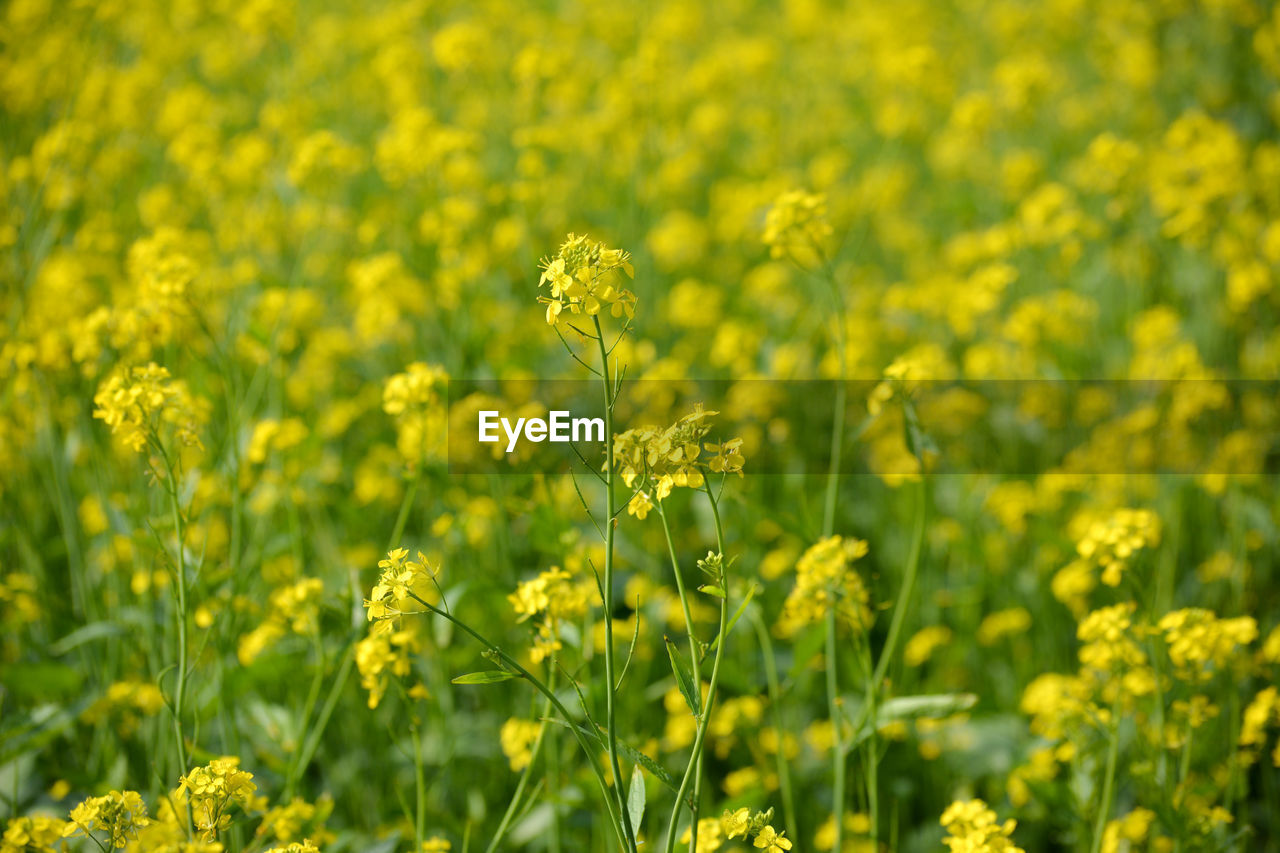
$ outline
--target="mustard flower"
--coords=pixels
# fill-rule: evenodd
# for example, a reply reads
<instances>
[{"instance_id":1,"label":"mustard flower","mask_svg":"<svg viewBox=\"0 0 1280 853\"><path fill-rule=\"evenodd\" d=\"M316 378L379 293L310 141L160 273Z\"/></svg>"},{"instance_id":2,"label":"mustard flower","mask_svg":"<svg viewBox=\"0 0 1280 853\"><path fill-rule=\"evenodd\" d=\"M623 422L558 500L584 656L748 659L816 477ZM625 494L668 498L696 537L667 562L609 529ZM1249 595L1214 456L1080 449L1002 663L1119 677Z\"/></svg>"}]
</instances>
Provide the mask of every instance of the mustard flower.
<instances>
[{"instance_id":1,"label":"mustard flower","mask_svg":"<svg viewBox=\"0 0 1280 853\"><path fill-rule=\"evenodd\" d=\"M424 553L418 550L417 560L408 560L409 551L405 547L388 551L387 558L380 561L378 565L382 572L371 592L370 598L364 601L368 620L394 619L405 613L422 611L423 607L416 599L430 600L435 588L435 578L439 575L440 567L433 567Z\"/></svg>"},{"instance_id":2,"label":"mustard flower","mask_svg":"<svg viewBox=\"0 0 1280 853\"><path fill-rule=\"evenodd\" d=\"M697 849L713 853L723 846L724 832L721 819L711 818L703 818L698 821L697 828ZM687 844L691 841L691 828L686 827L680 839L680 843Z\"/></svg>"},{"instance_id":3,"label":"mustard flower","mask_svg":"<svg viewBox=\"0 0 1280 853\"><path fill-rule=\"evenodd\" d=\"M996 814L980 798L966 801L955 801L945 810L939 821L949 834L942 841L952 853L1025 853L1010 840L1017 822L1011 819L999 824Z\"/></svg>"},{"instance_id":4,"label":"mustard flower","mask_svg":"<svg viewBox=\"0 0 1280 853\"><path fill-rule=\"evenodd\" d=\"M151 362L147 365L119 370L103 381L94 397L94 417L103 420L124 443L136 452L141 452L151 440L159 440L161 427L167 425L175 430L178 440L185 446L202 447L197 431L199 420L196 407L184 383L172 381L168 370Z\"/></svg>"},{"instance_id":5,"label":"mustard flower","mask_svg":"<svg viewBox=\"0 0 1280 853\"><path fill-rule=\"evenodd\" d=\"M763 241L769 248L771 257L777 259L789 257L807 265L821 257L824 243L832 235L832 229L827 219L826 195L810 193L802 190L791 190L780 195L766 214Z\"/></svg>"},{"instance_id":6,"label":"mustard flower","mask_svg":"<svg viewBox=\"0 0 1280 853\"><path fill-rule=\"evenodd\" d=\"M532 747L542 729L542 724L536 721L510 717L503 725L500 731L500 744L513 772L520 772L532 761Z\"/></svg>"},{"instance_id":7,"label":"mustard flower","mask_svg":"<svg viewBox=\"0 0 1280 853\"><path fill-rule=\"evenodd\" d=\"M822 540L807 549L796 564L794 585L785 602L776 629L781 636L792 636L805 626L820 623L833 608L838 618L856 632L863 632L870 626L873 617L869 605L870 595L862 579L851 565L868 553L866 541L833 536Z\"/></svg>"},{"instance_id":8,"label":"mustard flower","mask_svg":"<svg viewBox=\"0 0 1280 853\"><path fill-rule=\"evenodd\" d=\"M566 306L572 314L584 313L588 316L596 316L607 306L614 317L634 317L635 293L619 286L619 273L634 279L634 269L628 252L610 248L585 236L570 233L554 258L544 258L538 266L543 270L538 287L549 286L550 296L540 296L539 301L547 306L546 317L548 325L556 325Z\"/></svg>"},{"instance_id":9,"label":"mustard flower","mask_svg":"<svg viewBox=\"0 0 1280 853\"><path fill-rule=\"evenodd\" d=\"M251 805L256 787L251 773L239 769L239 757L224 757L215 759L205 766L193 769L181 779L178 791L187 795L193 820L203 840L213 840L217 834L229 826L231 821L230 809L235 806L245 809Z\"/></svg>"},{"instance_id":10,"label":"mustard flower","mask_svg":"<svg viewBox=\"0 0 1280 853\"><path fill-rule=\"evenodd\" d=\"M1101 568L1101 579L1104 584L1114 587L1119 585L1123 570L1138 551L1158 545L1160 538L1160 526L1158 517L1152 511L1122 508L1114 512L1107 518L1091 524L1077 544L1077 552L1082 558Z\"/></svg>"},{"instance_id":11,"label":"mustard flower","mask_svg":"<svg viewBox=\"0 0 1280 853\"><path fill-rule=\"evenodd\" d=\"M48 816L10 818L0 841L0 853L52 853L60 843L68 824L60 819Z\"/></svg>"},{"instance_id":12,"label":"mustard flower","mask_svg":"<svg viewBox=\"0 0 1280 853\"><path fill-rule=\"evenodd\" d=\"M112 791L105 795L87 799L71 810L70 821L63 830L64 837L72 837L80 834L90 836L97 832L105 833L105 844L115 848L124 848L130 840L135 839L139 828L147 826L151 821L146 814L146 807L139 793L132 791Z\"/></svg>"}]
</instances>

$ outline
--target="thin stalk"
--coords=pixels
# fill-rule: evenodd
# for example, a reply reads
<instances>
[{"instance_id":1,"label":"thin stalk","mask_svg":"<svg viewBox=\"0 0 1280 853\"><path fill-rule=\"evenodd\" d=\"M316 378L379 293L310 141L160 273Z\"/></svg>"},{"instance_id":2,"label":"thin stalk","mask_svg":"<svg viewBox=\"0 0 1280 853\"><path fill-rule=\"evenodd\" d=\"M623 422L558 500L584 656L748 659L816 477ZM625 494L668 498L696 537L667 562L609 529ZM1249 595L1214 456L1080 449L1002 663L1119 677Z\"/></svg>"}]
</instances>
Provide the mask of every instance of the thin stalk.
<instances>
[{"instance_id":1,"label":"thin stalk","mask_svg":"<svg viewBox=\"0 0 1280 853\"><path fill-rule=\"evenodd\" d=\"M670 560L685 621L692 666L693 681L697 690L701 690L700 654L694 628L691 610L675 550L673 539L662 501L658 499L658 510L667 543ZM674 850L680 812L682 807L682 796L678 796L673 805L668 831L666 849L670 851ZM697 754L690 758L690 767L697 759ZM691 830L691 835L696 835L696 824Z\"/></svg>"},{"instance_id":2,"label":"thin stalk","mask_svg":"<svg viewBox=\"0 0 1280 853\"><path fill-rule=\"evenodd\" d=\"M312 637L316 660L316 668L301 714L299 730L303 734L303 738L287 768L284 801L290 801L301 769L299 763L309 724L318 702L326 667L322 638L317 625Z\"/></svg>"},{"instance_id":3,"label":"thin stalk","mask_svg":"<svg viewBox=\"0 0 1280 853\"><path fill-rule=\"evenodd\" d=\"M835 512L838 500L838 492L843 444L847 389L843 373L843 355L842 359L841 377L836 386L833 432L830 449L830 459L824 503L823 524L823 538L833 535Z\"/></svg>"},{"instance_id":4,"label":"thin stalk","mask_svg":"<svg viewBox=\"0 0 1280 853\"><path fill-rule=\"evenodd\" d=\"M522 806L523 796L533 769L540 755L547 732L548 725L544 720L531 750L531 757L523 770L509 805L492 839L486 849L486 853L494 853L507 833L514 818ZM551 708L550 702L544 702L542 717L550 716ZM554 670L549 674L549 682L554 678ZM549 686L555 687L553 681Z\"/></svg>"},{"instance_id":5,"label":"thin stalk","mask_svg":"<svg viewBox=\"0 0 1280 853\"><path fill-rule=\"evenodd\" d=\"M450 613L435 606L410 591L409 596L430 612L447 620L492 652L512 671L518 673L546 698L563 718L584 751L599 786L620 844L625 848L627 845L621 818L617 811L617 806L595 752L563 704L548 686L509 654L494 644L470 626Z\"/></svg>"},{"instance_id":6,"label":"thin stalk","mask_svg":"<svg viewBox=\"0 0 1280 853\"><path fill-rule=\"evenodd\" d=\"M1108 749L1101 798L1091 846L1091 853L1099 853L1111 809L1119 743L1118 732L1119 722L1118 718L1119 702L1119 693L1113 704L1110 725Z\"/></svg>"},{"instance_id":7,"label":"thin stalk","mask_svg":"<svg viewBox=\"0 0 1280 853\"><path fill-rule=\"evenodd\" d=\"M184 546L184 527L172 465L166 455L165 462L169 477L167 481L176 538L176 577L175 582L178 604L178 664L173 713L175 737L178 751L179 777L186 775L188 768L182 725L187 675L187 597Z\"/></svg>"},{"instance_id":8,"label":"thin stalk","mask_svg":"<svg viewBox=\"0 0 1280 853\"><path fill-rule=\"evenodd\" d=\"M1187 779L1190 770L1192 743L1194 731L1188 720L1187 736L1184 743L1180 761L1178 783L1175 789L1175 800L1174 805L1176 809L1179 804L1176 798L1181 797L1184 792L1183 787ZM1174 847L1174 853L1182 853L1184 846L1181 831Z\"/></svg>"},{"instance_id":9,"label":"thin stalk","mask_svg":"<svg viewBox=\"0 0 1280 853\"><path fill-rule=\"evenodd\" d=\"M840 469L843 446L846 403L846 347L844 323L845 307L839 285L833 270L821 246L815 245L825 277L831 289L836 308L833 334L838 362L838 380L834 398L833 429L830 446L830 458L824 503L822 537L830 537L834 531L835 514L838 498ZM825 663L829 713L833 729L833 807L835 827L834 851L843 850L845 786L847 759L839 716L835 612L832 608L827 614Z\"/></svg>"},{"instance_id":10,"label":"thin stalk","mask_svg":"<svg viewBox=\"0 0 1280 853\"><path fill-rule=\"evenodd\" d=\"M410 728L413 740L413 755L415 779L415 850L421 850L423 846L426 811L426 788L425 771L422 750L420 723L416 719L411 722Z\"/></svg>"},{"instance_id":11,"label":"thin stalk","mask_svg":"<svg viewBox=\"0 0 1280 853\"><path fill-rule=\"evenodd\" d=\"M825 627L825 670L829 717L832 725L832 755L833 789L832 802L835 824L835 837L833 850L843 850L844 814L846 779L846 758L838 692L837 664L836 623L835 609L828 608Z\"/></svg>"},{"instance_id":12,"label":"thin stalk","mask_svg":"<svg viewBox=\"0 0 1280 853\"><path fill-rule=\"evenodd\" d=\"M771 638L757 608L750 608L750 618L755 630L765 665L766 680L775 729L778 733L777 767L782 800L784 821L788 834L794 845L799 846L793 793L784 739L785 730L781 710L781 693L776 663Z\"/></svg>"},{"instance_id":13,"label":"thin stalk","mask_svg":"<svg viewBox=\"0 0 1280 853\"><path fill-rule=\"evenodd\" d=\"M697 823L702 780L702 759L705 737L714 704L724 648L727 644L725 635L728 621L728 607L727 584L722 574L720 588L726 591L726 596L720 600L720 614L715 655L706 698L703 703L689 762L677 793L676 802L668 832L667 853L674 853L675 834L677 826L679 809L684 800L691 778L694 783L690 829L690 853L697 853ZM724 555L723 529L716 499L709 482L704 479L703 485L712 509L719 554ZM695 689L702 689L699 681Z\"/></svg>"},{"instance_id":14,"label":"thin stalk","mask_svg":"<svg viewBox=\"0 0 1280 853\"><path fill-rule=\"evenodd\" d=\"M866 692L868 723L866 778L865 782L867 789L871 847L878 851L879 819L878 780L877 703L878 697L875 683L868 680ZM864 673L871 673L871 657L869 645L864 642L861 646Z\"/></svg>"},{"instance_id":15,"label":"thin stalk","mask_svg":"<svg viewBox=\"0 0 1280 853\"><path fill-rule=\"evenodd\" d=\"M175 467L170 457L156 435L152 434L149 439L160 453L165 467L165 487L169 497L176 538L175 571L175 583L178 607L178 623L177 676L172 711L180 779L188 772L188 760L182 726L188 664L187 624L188 620L185 557L185 527L179 501ZM189 838L191 833L191 811L188 803L185 809L184 829Z\"/></svg>"},{"instance_id":16,"label":"thin stalk","mask_svg":"<svg viewBox=\"0 0 1280 853\"><path fill-rule=\"evenodd\" d=\"M635 835L622 794L623 783L617 744L615 695L616 691L612 612L614 575L613 556L616 525L615 466L613 447L613 427L614 389L611 381L608 360L602 329L598 315L594 315L593 320L602 363L601 373L604 387L605 407L604 413L606 445L606 513L603 594L605 637L604 651L606 682L605 686L606 704L607 747L616 796L625 836L625 849L635 852L636 848Z\"/></svg>"},{"instance_id":17,"label":"thin stalk","mask_svg":"<svg viewBox=\"0 0 1280 853\"><path fill-rule=\"evenodd\" d=\"M891 663L911 599L917 577L921 559L927 511L927 499L924 473L917 482L917 506L910 550L902 588L895 606L888 634L873 676L873 685L879 689Z\"/></svg>"}]
</instances>

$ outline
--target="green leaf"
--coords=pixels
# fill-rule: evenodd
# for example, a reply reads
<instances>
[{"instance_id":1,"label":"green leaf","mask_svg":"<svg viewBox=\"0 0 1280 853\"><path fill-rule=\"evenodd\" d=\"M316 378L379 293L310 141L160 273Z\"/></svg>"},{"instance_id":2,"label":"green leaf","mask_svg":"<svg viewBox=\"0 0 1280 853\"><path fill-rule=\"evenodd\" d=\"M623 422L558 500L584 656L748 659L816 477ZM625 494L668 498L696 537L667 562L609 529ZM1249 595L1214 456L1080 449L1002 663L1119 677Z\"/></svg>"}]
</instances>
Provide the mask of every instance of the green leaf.
<instances>
[{"instance_id":1,"label":"green leaf","mask_svg":"<svg viewBox=\"0 0 1280 853\"><path fill-rule=\"evenodd\" d=\"M978 701L977 695L966 693L933 694L898 697L887 700L876 709L876 730L896 722L917 718L937 719L972 708ZM863 702L860 697L850 696L845 699L845 710L852 724L862 714ZM864 720L858 731L854 733L848 748L856 747L870 737L873 729Z\"/></svg>"},{"instance_id":2,"label":"green leaf","mask_svg":"<svg viewBox=\"0 0 1280 853\"><path fill-rule=\"evenodd\" d=\"M897 697L887 700L877 708L877 720L881 726L900 720L920 718L939 718L972 708L977 703L978 697L970 693L956 693L952 694L938 694Z\"/></svg>"},{"instance_id":3,"label":"green leaf","mask_svg":"<svg viewBox=\"0 0 1280 853\"><path fill-rule=\"evenodd\" d=\"M87 624L73 631L51 644L48 649L49 654L56 657L61 656L83 644L107 637L119 636L125 633L125 628L114 622L99 621Z\"/></svg>"},{"instance_id":4,"label":"green leaf","mask_svg":"<svg viewBox=\"0 0 1280 853\"><path fill-rule=\"evenodd\" d=\"M638 834L642 825L646 801L646 794L642 770L638 765L634 770L629 790L627 805L633 831Z\"/></svg>"},{"instance_id":5,"label":"green leaf","mask_svg":"<svg viewBox=\"0 0 1280 853\"><path fill-rule=\"evenodd\" d=\"M633 635L627 657L623 667L615 685L615 692L620 689L633 659L637 644L639 631L641 622L640 613L640 600L638 596L635 611L635 623Z\"/></svg>"},{"instance_id":6,"label":"green leaf","mask_svg":"<svg viewBox=\"0 0 1280 853\"><path fill-rule=\"evenodd\" d=\"M698 716L701 711L700 685L695 685L690 665L683 657L669 637L664 636L664 641L666 645L678 686L688 705L693 715Z\"/></svg>"},{"instance_id":7,"label":"green leaf","mask_svg":"<svg viewBox=\"0 0 1280 853\"><path fill-rule=\"evenodd\" d=\"M759 586L753 583L752 586L726 625L726 635L731 632L734 627L744 613L747 607L751 602ZM720 640L718 635L707 649L703 656L715 650L719 644Z\"/></svg>"},{"instance_id":8,"label":"green leaf","mask_svg":"<svg viewBox=\"0 0 1280 853\"><path fill-rule=\"evenodd\" d=\"M462 685L490 684L502 682L521 677L519 674L501 670L492 670L469 673L452 679L452 683Z\"/></svg>"},{"instance_id":9,"label":"green leaf","mask_svg":"<svg viewBox=\"0 0 1280 853\"><path fill-rule=\"evenodd\" d=\"M709 584L703 584L698 587L698 590L702 592L723 599L727 598L724 590L717 585Z\"/></svg>"}]
</instances>

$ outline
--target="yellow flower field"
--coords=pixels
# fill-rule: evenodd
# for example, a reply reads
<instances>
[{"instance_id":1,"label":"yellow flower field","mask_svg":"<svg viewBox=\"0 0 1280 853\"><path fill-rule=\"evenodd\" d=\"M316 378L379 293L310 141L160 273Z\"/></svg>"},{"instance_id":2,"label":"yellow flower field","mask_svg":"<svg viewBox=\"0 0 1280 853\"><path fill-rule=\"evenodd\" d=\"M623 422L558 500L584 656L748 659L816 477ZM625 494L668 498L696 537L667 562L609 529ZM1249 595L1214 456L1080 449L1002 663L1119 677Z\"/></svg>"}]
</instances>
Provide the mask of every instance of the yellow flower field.
<instances>
[{"instance_id":1,"label":"yellow flower field","mask_svg":"<svg viewBox=\"0 0 1280 853\"><path fill-rule=\"evenodd\" d=\"M884 851L1280 852L1280 8L1262 0L961 0L586 2L247 0L9 0L0 13L0 852L277 853Z\"/></svg>"}]
</instances>

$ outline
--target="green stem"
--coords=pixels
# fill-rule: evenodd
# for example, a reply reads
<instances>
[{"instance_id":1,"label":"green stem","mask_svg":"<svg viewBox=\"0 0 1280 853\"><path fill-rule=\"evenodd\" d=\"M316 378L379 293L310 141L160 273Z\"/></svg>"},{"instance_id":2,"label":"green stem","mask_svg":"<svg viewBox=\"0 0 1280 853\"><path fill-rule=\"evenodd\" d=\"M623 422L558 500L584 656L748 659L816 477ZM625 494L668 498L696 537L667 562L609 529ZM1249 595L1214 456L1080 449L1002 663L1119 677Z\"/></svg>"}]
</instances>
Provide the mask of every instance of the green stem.
<instances>
[{"instance_id":1,"label":"green stem","mask_svg":"<svg viewBox=\"0 0 1280 853\"><path fill-rule=\"evenodd\" d=\"M824 504L823 523L823 538L833 535L835 514L837 502L843 444L846 401L846 383L843 377L843 366L841 376L835 391L835 403L833 431L830 449L830 460Z\"/></svg>"},{"instance_id":2,"label":"green stem","mask_svg":"<svg viewBox=\"0 0 1280 853\"><path fill-rule=\"evenodd\" d=\"M723 575L719 579L721 589L727 593L720 601L720 615L715 654L706 698L701 711L689 762L677 793L676 804L668 834L667 853L674 853L674 837L679 807L683 803L691 778L694 784L692 801L690 832L690 853L696 853L698 814L702 780L702 756L705 738L715 700L723 651L727 644L728 605L727 584ZM723 529L716 499L708 481L704 479L703 485L712 509L718 551L723 557L724 551ZM699 682L694 689L701 690Z\"/></svg>"},{"instance_id":3,"label":"green stem","mask_svg":"<svg viewBox=\"0 0 1280 853\"><path fill-rule=\"evenodd\" d=\"M866 786L868 798L871 848L878 851L879 817L878 792L878 753L877 702L878 698L875 683L868 680L866 691L866 702L869 728L867 742ZM871 657L869 643L861 643L864 673L871 673Z\"/></svg>"},{"instance_id":4,"label":"green stem","mask_svg":"<svg viewBox=\"0 0 1280 853\"><path fill-rule=\"evenodd\" d=\"M537 737L532 747L530 759L523 770L514 793L494 836L486 849L486 853L494 853L507 833L514 818L522 806L522 801L532 770L540 755L547 732L547 724L544 720L539 730ZM542 717L550 716L551 706L549 701L544 703ZM549 680L555 675L552 671ZM555 687L553 683L548 686Z\"/></svg>"},{"instance_id":5,"label":"green stem","mask_svg":"<svg viewBox=\"0 0 1280 853\"><path fill-rule=\"evenodd\" d=\"M832 727L832 758L833 786L832 805L835 824L835 837L833 849L839 851L843 849L844 814L846 777L846 758L838 692L836 628L835 608L830 606L826 615L825 634L825 670L829 717Z\"/></svg>"},{"instance_id":6,"label":"green stem","mask_svg":"<svg viewBox=\"0 0 1280 853\"><path fill-rule=\"evenodd\" d=\"M1119 742L1118 729L1119 693L1113 704L1110 723L1109 742L1101 798L1098 808L1098 815L1095 825L1091 847L1091 853L1099 853L1111 809Z\"/></svg>"},{"instance_id":7,"label":"green stem","mask_svg":"<svg viewBox=\"0 0 1280 853\"><path fill-rule=\"evenodd\" d=\"M622 821L627 850L634 852L636 848L635 835L622 793L623 784L617 744L615 695L616 691L612 617L614 573L613 558L616 525L615 466L613 447L613 425L614 391L611 381L606 347L599 318L596 314L593 318L602 365L601 371L604 388L605 406L604 412L606 447L606 514L603 595L605 638L605 676L607 746L614 783L613 787Z\"/></svg>"},{"instance_id":8,"label":"green stem","mask_svg":"<svg viewBox=\"0 0 1280 853\"><path fill-rule=\"evenodd\" d=\"M187 658L187 598L184 547L184 526L177 493L177 484L172 480L173 470L166 457L166 464L170 477L168 485L176 538L176 588L178 599L178 664L173 713L175 736L178 750L179 776L185 776L188 769L187 757L182 727L188 663Z\"/></svg>"},{"instance_id":9,"label":"green stem","mask_svg":"<svg viewBox=\"0 0 1280 853\"><path fill-rule=\"evenodd\" d=\"M411 723L410 728L413 740L413 755L415 778L415 850L421 850L423 846L426 810L426 785L424 764L422 750L420 724L415 718Z\"/></svg>"},{"instance_id":10,"label":"green stem","mask_svg":"<svg viewBox=\"0 0 1280 853\"><path fill-rule=\"evenodd\" d=\"M326 667L321 635L317 626L312 638L316 657L316 669L303 708L300 720L299 731L303 734L302 742L298 743L287 770L283 801L291 800L301 770L299 763L309 724L318 702Z\"/></svg>"},{"instance_id":11,"label":"green stem","mask_svg":"<svg viewBox=\"0 0 1280 853\"><path fill-rule=\"evenodd\" d=\"M699 691L701 690L700 657L690 606L675 551L673 539L661 499L658 499L658 511L666 540L673 573L675 577L678 593L684 616L692 665L693 681ZM678 796L673 805L667 836L666 850L673 851L675 843L679 817L682 805L682 796ZM696 758L691 755L690 766ZM690 832L696 833L696 827Z\"/></svg>"},{"instance_id":12,"label":"green stem","mask_svg":"<svg viewBox=\"0 0 1280 853\"><path fill-rule=\"evenodd\" d=\"M782 798L784 820L788 835L795 846L799 845L793 792L786 753L785 732L781 709L782 700L776 661L770 635L758 609L753 607L750 611L750 618L757 636L765 666L766 680L775 729L778 735L777 767Z\"/></svg>"},{"instance_id":13,"label":"green stem","mask_svg":"<svg viewBox=\"0 0 1280 853\"><path fill-rule=\"evenodd\" d=\"M401 504L389 543L388 551L393 550L399 546L421 479L420 472L412 479Z\"/></svg>"},{"instance_id":14,"label":"green stem","mask_svg":"<svg viewBox=\"0 0 1280 853\"><path fill-rule=\"evenodd\" d=\"M927 511L927 499L925 475L922 473L917 483L917 508L909 555L902 588L895 606L888 634L873 676L873 686L879 691L893 657L911 599L917 577L921 559Z\"/></svg>"},{"instance_id":15,"label":"green stem","mask_svg":"<svg viewBox=\"0 0 1280 853\"><path fill-rule=\"evenodd\" d=\"M621 818L617 811L617 806L595 752L567 709L550 688L509 654L491 642L465 622L410 592L409 596L430 612L445 619L466 633L483 646L497 655L504 665L521 676L546 698L565 721L579 743L589 762L599 786L619 841L623 847L627 846Z\"/></svg>"}]
</instances>

